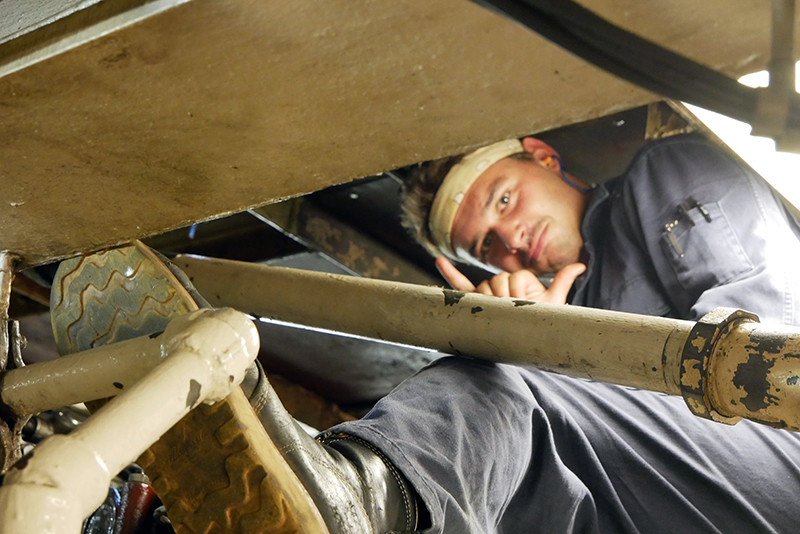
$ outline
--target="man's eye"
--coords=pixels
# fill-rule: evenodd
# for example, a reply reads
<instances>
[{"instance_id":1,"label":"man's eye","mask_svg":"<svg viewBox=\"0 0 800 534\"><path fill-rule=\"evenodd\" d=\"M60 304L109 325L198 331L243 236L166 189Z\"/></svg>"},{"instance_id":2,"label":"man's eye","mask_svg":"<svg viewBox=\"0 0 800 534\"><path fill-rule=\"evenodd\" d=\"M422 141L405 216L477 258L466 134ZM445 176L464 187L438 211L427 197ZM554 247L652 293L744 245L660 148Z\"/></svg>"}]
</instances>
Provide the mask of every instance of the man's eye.
<instances>
[{"instance_id":1,"label":"man's eye","mask_svg":"<svg viewBox=\"0 0 800 534\"><path fill-rule=\"evenodd\" d=\"M509 202L510 198L510 197L509 193L504 193L498 202L498 208L502 211Z\"/></svg>"},{"instance_id":2,"label":"man's eye","mask_svg":"<svg viewBox=\"0 0 800 534\"><path fill-rule=\"evenodd\" d=\"M483 240L481 244L481 254L488 252L489 248L490 248L492 243L492 239L490 236L486 236Z\"/></svg>"}]
</instances>

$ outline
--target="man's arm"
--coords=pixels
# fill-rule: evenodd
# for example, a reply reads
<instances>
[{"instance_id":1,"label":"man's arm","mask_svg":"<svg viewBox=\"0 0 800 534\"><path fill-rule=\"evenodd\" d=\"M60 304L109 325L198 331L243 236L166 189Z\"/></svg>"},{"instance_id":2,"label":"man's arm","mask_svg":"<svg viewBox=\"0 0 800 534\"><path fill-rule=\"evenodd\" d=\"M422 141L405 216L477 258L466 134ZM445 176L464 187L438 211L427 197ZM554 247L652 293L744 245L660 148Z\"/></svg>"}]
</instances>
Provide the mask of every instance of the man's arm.
<instances>
[{"instance_id":1,"label":"man's arm","mask_svg":"<svg viewBox=\"0 0 800 534\"><path fill-rule=\"evenodd\" d=\"M492 296L509 297L540 302L559 304L565 304L568 293L576 278L586 270L585 265L580 263L570 264L558 271L549 287L545 287L534 273L528 270L522 270L511 273L504 272L480 283L477 287L465 276L446 258L442 256L436 259L436 265L442 275L451 285L455 289L467 292L476 292Z\"/></svg>"}]
</instances>

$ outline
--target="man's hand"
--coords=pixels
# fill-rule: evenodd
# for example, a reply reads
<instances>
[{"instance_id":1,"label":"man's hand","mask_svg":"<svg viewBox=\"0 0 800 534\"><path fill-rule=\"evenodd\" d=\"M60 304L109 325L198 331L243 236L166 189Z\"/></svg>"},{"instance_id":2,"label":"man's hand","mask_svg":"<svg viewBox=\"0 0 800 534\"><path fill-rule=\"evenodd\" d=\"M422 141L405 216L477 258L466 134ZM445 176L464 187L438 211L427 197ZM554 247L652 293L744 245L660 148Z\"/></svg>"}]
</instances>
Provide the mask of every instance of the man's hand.
<instances>
[{"instance_id":1,"label":"man's hand","mask_svg":"<svg viewBox=\"0 0 800 534\"><path fill-rule=\"evenodd\" d=\"M455 289L467 292L476 292L488 295L503 297L509 297L540 302L559 304L565 304L568 293L575 279L586 270L586 266L581 263L569 264L557 272L549 288L544 286L533 272L525 269L510 273L504 272L480 283L476 288L467 277L462 274L448 259L442 256L436 259L436 265L441 274L451 285Z\"/></svg>"}]
</instances>

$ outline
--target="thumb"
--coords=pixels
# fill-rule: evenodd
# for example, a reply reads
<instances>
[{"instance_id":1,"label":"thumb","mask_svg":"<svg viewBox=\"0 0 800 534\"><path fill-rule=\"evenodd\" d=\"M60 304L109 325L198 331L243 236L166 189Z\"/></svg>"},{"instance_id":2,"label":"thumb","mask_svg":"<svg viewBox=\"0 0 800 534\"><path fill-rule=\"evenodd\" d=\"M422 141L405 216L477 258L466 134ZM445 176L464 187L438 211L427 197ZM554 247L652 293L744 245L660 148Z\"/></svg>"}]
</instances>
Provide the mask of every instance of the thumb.
<instances>
[{"instance_id":1,"label":"thumb","mask_svg":"<svg viewBox=\"0 0 800 534\"><path fill-rule=\"evenodd\" d=\"M554 277L552 282L548 290L549 294L554 297L554 301L565 303L568 294L576 278L586 271L586 266L581 263L574 263L566 266L559 270Z\"/></svg>"}]
</instances>

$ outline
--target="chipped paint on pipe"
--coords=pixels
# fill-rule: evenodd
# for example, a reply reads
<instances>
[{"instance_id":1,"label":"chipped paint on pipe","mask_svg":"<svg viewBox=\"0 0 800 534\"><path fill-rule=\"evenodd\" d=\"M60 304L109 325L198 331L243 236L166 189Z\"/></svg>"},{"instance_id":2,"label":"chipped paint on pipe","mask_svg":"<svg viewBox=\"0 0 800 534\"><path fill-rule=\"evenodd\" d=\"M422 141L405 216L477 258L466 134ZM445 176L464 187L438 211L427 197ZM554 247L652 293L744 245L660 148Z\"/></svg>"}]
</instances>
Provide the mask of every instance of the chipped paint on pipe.
<instances>
[{"instance_id":1,"label":"chipped paint on pipe","mask_svg":"<svg viewBox=\"0 0 800 534\"><path fill-rule=\"evenodd\" d=\"M223 399L243 379L245 371L257 355L259 344L256 328L246 316L230 309L214 310L203 309L174 319L159 339L162 349L169 356L143 379L105 406L70 435L50 437L8 471L0 491L0 531L4 534L40 533L55 534L80 532L83 519L104 500L111 478L152 444L168 429L200 402L212 403Z\"/></svg>"},{"instance_id":2,"label":"chipped paint on pipe","mask_svg":"<svg viewBox=\"0 0 800 534\"><path fill-rule=\"evenodd\" d=\"M726 333L717 343L710 361L706 393L709 401L717 411L725 415L743 417L776 427L800 431L800 334L795 328L746 322L737 325Z\"/></svg>"},{"instance_id":3,"label":"chipped paint on pipe","mask_svg":"<svg viewBox=\"0 0 800 534\"><path fill-rule=\"evenodd\" d=\"M163 351L160 338L143 337L112 344L11 370L0 377L0 396L3 404L17 416L29 415L71 404L116 396L137 382L161 362L166 355Z\"/></svg>"},{"instance_id":4,"label":"chipped paint on pipe","mask_svg":"<svg viewBox=\"0 0 800 534\"><path fill-rule=\"evenodd\" d=\"M424 347L448 353L466 355L499 362L531 366L567 375L604 381L679 395L680 355L693 322L568 306L560 306L400 283L334 275L225 260L180 256L174 262L189 275L196 287L215 306L230 306L256 316L369 337L375 339Z\"/></svg>"}]
</instances>

